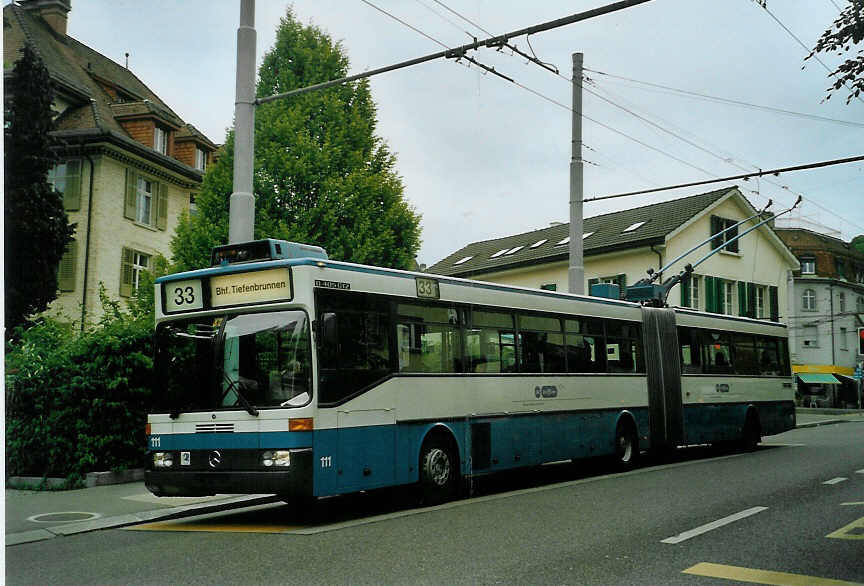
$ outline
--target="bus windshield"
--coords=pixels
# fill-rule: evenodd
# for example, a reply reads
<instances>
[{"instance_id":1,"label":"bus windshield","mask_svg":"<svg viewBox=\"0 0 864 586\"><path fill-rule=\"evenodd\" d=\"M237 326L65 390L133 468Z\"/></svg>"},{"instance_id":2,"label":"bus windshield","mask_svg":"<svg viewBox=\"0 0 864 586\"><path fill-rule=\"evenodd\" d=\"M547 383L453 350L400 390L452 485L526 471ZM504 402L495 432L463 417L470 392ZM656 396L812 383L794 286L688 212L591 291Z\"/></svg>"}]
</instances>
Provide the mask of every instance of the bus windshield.
<instances>
[{"instance_id":1,"label":"bus windshield","mask_svg":"<svg viewBox=\"0 0 864 586\"><path fill-rule=\"evenodd\" d=\"M310 403L312 394L311 355L308 318L303 311L282 311L199 318L163 323L157 329L156 373L172 412L186 411L242 408L256 416L256 407L298 407Z\"/></svg>"}]
</instances>

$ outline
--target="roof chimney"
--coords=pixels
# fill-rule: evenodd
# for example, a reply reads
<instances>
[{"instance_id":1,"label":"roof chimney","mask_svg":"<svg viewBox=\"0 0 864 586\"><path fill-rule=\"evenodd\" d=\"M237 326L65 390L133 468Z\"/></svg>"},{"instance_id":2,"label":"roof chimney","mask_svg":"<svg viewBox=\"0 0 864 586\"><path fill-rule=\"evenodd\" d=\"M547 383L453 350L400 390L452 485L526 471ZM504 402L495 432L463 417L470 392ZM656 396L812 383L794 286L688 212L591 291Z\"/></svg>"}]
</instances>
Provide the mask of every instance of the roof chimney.
<instances>
[{"instance_id":1,"label":"roof chimney","mask_svg":"<svg viewBox=\"0 0 864 586\"><path fill-rule=\"evenodd\" d=\"M39 15L56 33L66 36L67 32L67 24L68 14L71 9L71 0L19 0L19 5L24 9Z\"/></svg>"}]
</instances>

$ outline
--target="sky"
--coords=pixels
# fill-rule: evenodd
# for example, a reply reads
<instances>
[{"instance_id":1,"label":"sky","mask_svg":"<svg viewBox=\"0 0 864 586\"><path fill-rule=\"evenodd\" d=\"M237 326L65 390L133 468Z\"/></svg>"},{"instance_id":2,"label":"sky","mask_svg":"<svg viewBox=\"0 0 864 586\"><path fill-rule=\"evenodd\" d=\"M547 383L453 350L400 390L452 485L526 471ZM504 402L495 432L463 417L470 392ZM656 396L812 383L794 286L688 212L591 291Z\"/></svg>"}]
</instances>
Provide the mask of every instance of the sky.
<instances>
[{"instance_id":1,"label":"sky","mask_svg":"<svg viewBox=\"0 0 864 586\"><path fill-rule=\"evenodd\" d=\"M588 198L860 155L864 146L864 100L846 101L845 89L826 101L827 73L792 36L811 48L848 0L767 0L768 13L753 0L653 0L645 4L531 36L511 39L512 44L560 70L558 75L506 50L478 49L473 57L516 81L518 85L468 65L444 59L372 77L371 90L379 111L377 132L397 155L396 168L404 183L404 195L422 217L422 244L417 261L431 265L471 242L512 235L568 221L571 145L572 53L583 52L587 79L583 96L584 194ZM239 0L72 0L68 34L121 64L129 52L129 68L180 116L220 144L233 120ZM490 36L510 32L610 3L602 0L523 2L504 0L296 0L290 5L301 22L318 26L343 45L354 74L440 51L443 45L454 47ZM736 183L757 209L773 197L775 213L790 206L800 193L805 199L793 222L824 226L847 239L864 232L864 165L860 162L807 171L585 203L585 217L709 191ZM276 29L289 4L280 0L256 1L257 62L274 43ZM681 90L804 114L784 114L682 94ZM833 70L841 57L821 54L822 61ZM427 37L377 10L375 5L425 33Z\"/></svg>"}]
</instances>

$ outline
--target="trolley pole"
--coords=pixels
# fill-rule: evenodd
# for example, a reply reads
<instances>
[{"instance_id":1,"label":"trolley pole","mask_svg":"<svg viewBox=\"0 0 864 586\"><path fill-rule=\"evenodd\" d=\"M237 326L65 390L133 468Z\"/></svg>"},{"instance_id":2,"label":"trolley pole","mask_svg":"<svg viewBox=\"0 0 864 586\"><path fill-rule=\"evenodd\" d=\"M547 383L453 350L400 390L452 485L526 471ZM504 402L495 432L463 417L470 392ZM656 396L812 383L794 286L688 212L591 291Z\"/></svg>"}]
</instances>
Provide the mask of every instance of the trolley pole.
<instances>
[{"instance_id":1,"label":"trolley pole","mask_svg":"<svg viewBox=\"0 0 864 586\"><path fill-rule=\"evenodd\" d=\"M254 26L255 0L241 0L240 23L237 33L237 54L234 149L233 176L233 191L230 198L229 211L229 244L254 240L254 212L255 204L253 190L255 92L256 32Z\"/></svg>"},{"instance_id":2,"label":"trolley pole","mask_svg":"<svg viewBox=\"0 0 864 586\"><path fill-rule=\"evenodd\" d=\"M572 97L573 104L572 121L572 145L570 167L570 207L568 289L569 293L584 294L583 230L583 197L582 124L582 85L583 53L575 53L571 56L573 60Z\"/></svg>"}]
</instances>

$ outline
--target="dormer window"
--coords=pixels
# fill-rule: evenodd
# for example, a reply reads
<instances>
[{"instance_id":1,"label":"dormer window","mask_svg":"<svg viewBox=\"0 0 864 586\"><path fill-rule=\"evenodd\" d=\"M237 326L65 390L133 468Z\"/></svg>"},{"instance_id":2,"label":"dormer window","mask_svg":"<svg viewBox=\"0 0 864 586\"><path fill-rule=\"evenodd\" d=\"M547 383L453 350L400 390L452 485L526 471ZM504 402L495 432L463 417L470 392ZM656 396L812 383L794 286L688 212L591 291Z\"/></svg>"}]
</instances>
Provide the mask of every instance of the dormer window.
<instances>
[{"instance_id":1,"label":"dormer window","mask_svg":"<svg viewBox=\"0 0 864 586\"><path fill-rule=\"evenodd\" d=\"M207 152L200 148L196 147L195 156L195 168L200 171L204 172L206 170L207 156Z\"/></svg>"},{"instance_id":2,"label":"dormer window","mask_svg":"<svg viewBox=\"0 0 864 586\"><path fill-rule=\"evenodd\" d=\"M156 126L154 129L154 142L153 149L162 154L167 154L168 134L166 130L160 127Z\"/></svg>"}]
</instances>

